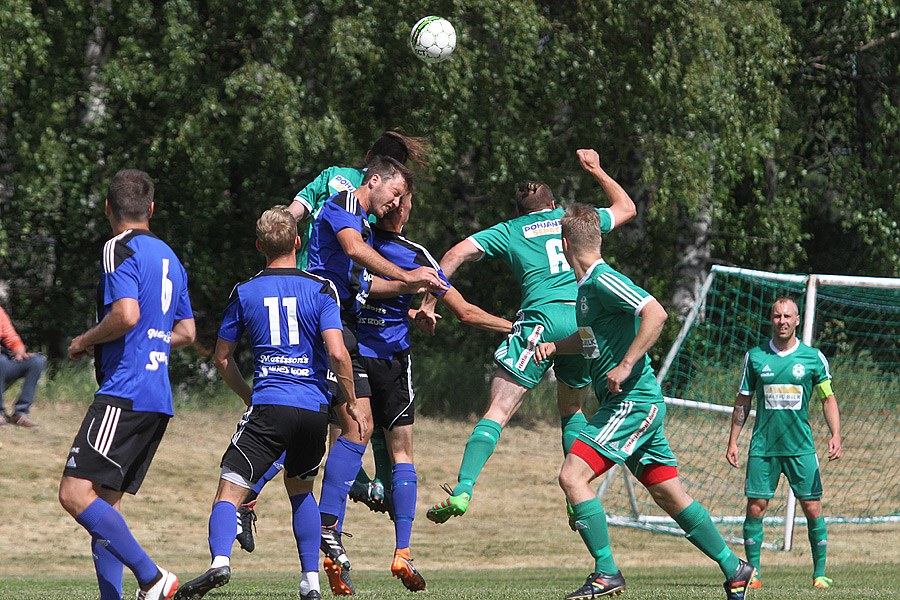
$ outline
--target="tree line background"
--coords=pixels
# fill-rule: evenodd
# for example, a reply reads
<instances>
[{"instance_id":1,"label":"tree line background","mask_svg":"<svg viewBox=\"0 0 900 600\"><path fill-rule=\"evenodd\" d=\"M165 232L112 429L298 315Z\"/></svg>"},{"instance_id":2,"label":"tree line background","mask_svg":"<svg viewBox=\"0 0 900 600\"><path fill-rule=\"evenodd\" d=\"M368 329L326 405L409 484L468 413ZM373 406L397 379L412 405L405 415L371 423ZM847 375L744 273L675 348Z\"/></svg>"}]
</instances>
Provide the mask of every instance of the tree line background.
<instances>
[{"instance_id":1,"label":"tree line background","mask_svg":"<svg viewBox=\"0 0 900 600\"><path fill-rule=\"evenodd\" d=\"M898 276L900 193L900 10L897 3L872 0L815 3L796 0L614 0L263 1L5 0L0 9L0 298L29 345L61 359L71 336L93 323L100 250L110 235L103 207L107 182L119 168L143 168L157 181L157 210L150 226L177 251L187 269L199 334L197 346L177 359L177 380L193 385L209 380L209 357L228 292L264 264L253 248L254 222L263 209L287 202L321 170L331 165L361 166L367 148L382 131L396 127L432 141L431 166L420 175L407 236L426 245L438 258L459 239L514 215L514 185L529 178L548 182L559 202L607 203L598 185L578 167L576 148L597 148L603 167L629 191L639 209L635 220L605 238L604 251L611 263L659 298L674 316L687 311L710 264L715 262L765 270ZM469 411L479 407L496 337L447 322L432 339L416 334L417 384L434 411ZM462 268L453 281L469 300L511 318L520 300L515 280L497 260ZM407 43L409 28L426 13L444 16L457 28L458 48L449 61L431 67L413 57ZM655 352L664 353L679 324L673 317Z\"/></svg>"}]
</instances>

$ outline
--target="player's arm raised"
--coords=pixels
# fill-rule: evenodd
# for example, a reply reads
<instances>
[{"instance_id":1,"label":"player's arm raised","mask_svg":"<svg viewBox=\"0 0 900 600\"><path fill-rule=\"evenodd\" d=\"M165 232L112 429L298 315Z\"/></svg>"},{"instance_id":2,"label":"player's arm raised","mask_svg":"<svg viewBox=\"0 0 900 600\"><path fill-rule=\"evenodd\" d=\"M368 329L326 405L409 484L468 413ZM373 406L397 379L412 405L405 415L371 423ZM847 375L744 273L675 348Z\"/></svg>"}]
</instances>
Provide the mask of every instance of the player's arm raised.
<instances>
[{"instance_id":1,"label":"player's arm raised","mask_svg":"<svg viewBox=\"0 0 900 600\"><path fill-rule=\"evenodd\" d=\"M738 457L738 448L737 443L742 430L750 413L750 406L752 396L738 393L736 397L732 417L732 423L726 453L726 460L732 467L739 468L740 464Z\"/></svg>"},{"instance_id":2,"label":"player's arm raised","mask_svg":"<svg viewBox=\"0 0 900 600\"><path fill-rule=\"evenodd\" d=\"M508 333L512 328L512 323L506 319L492 315L479 307L468 302L455 287L451 287L447 292L440 297L441 302L447 306L461 322L482 329L504 333Z\"/></svg>"},{"instance_id":3,"label":"player's arm raised","mask_svg":"<svg viewBox=\"0 0 900 600\"><path fill-rule=\"evenodd\" d=\"M228 341L218 337L214 352L213 361L215 367L226 383L243 401L248 408L251 404L252 398L252 389L240 372L233 355L237 343Z\"/></svg>"},{"instance_id":4,"label":"player's arm raised","mask_svg":"<svg viewBox=\"0 0 900 600\"><path fill-rule=\"evenodd\" d=\"M577 155L582 167L599 182L610 201L610 208L615 219L615 223L617 227L630 221L636 214L636 208L633 201L621 186L600 167L598 153L592 149L578 149Z\"/></svg>"},{"instance_id":5,"label":"player's arm raised","mask_svg":"<svg viewBox=\"0 0 900 600\"><path fill-rule=\"evenodd\" d=\"M440 292L446 289L436 270L430 267L422 267L409 271L402 269L383 257L363 240L359 232L351 228L344 228L339 231L336 236L346 255L356 263L363 265L371 272L388 278L406 283L410 288L418 290L423 289Z\"/></svg>"},{"instance_id":6,"label":"player's arm raised","mask_svg":"<svg viewBox=\"0 0 900 600\"><path fill-rule=\"evenodd\" d=\"M121 298L110 304L110 310L97 325L73 339L68 350L70 358L79 360L88 354L92 354L94 345L111 341L120 338L133 328L138 322L140 318L140 307L137 299L131 298Z\"/></svg>"},{"instance_id":7,"label":"player's arm raised","mask_svg":"<svg viewBox=\"0 0 900 600\"><path fill-rule=\"evenodd\" d=\"M321 334L328 354L330 367L344 396L347 400L346 405L348 414L357 424L359 437L365 439L371 424L357 412L357 398L355 394L355 387L353 381L353 369L350 356L343 342L343 332L339 329L324 329Z\"/></svg>"}]
</instances>

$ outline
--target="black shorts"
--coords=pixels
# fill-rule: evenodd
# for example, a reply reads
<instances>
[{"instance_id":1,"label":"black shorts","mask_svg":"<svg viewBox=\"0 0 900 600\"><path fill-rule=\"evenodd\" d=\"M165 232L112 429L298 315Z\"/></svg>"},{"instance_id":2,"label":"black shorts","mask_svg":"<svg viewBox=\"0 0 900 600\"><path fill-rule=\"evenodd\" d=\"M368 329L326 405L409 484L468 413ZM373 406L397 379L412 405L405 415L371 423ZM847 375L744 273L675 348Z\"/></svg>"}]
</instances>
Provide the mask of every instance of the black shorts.
<instances>
[{"instance_id":1,"label":"black shorts","mask_svg":"<svg viewBox=\"0 0 900 600\"><path fill-rule=\"evenodd\" d=\"M410 355L408 350L394 355L394 359L383 359L362 357L368 373L371 392L371 402L374 424L389 430L398 425L411 425L414 421L414 392L412 384Z\"/></svg>"},{"instance_id":2,"label":"black shorts","mask_svg":"<svg viewBox=\"0 0 900 600\"><path fill-rule=\"evenodd\" d=\"M341 316L343 328L343 341L350 355L353 369L353 375L356 398L362 398L370 397L371 393L365 363L359 353L355 317L351 318L346 317L343 310ZM329 389L332 395L332 407L347 402L337 383L336 377L332 371L328 369L327 378L329 385Z\"/></svg>"},{"instance_id":3,"label":"black shorts","mask_svg":"<svg viewBox=\"0 0 900 600\"><path fill-rule=\"evenodd\" d=\"M315 477L325 452L327 432L328 404L323 404L319 411L315 411L280 405L261 404L251 406L243 416L221 461L221 466L234 472L254 485L282 453L286 453L284 462L285 476L308 478Z\"/></svg>"},{"instance_id":4,"label":"black shorts","mask_svg":"<svg viewBox=\"0 0 900 600\"><path fill-rule=\"evenodd\" d=\"M64 471L64 475L92 481L107 488L135 495L142 483L166 429L170 416L166 414L131 410L132 402L123 399L99 394L89 407L71 447Z\"/></svg>"}]
</instances>

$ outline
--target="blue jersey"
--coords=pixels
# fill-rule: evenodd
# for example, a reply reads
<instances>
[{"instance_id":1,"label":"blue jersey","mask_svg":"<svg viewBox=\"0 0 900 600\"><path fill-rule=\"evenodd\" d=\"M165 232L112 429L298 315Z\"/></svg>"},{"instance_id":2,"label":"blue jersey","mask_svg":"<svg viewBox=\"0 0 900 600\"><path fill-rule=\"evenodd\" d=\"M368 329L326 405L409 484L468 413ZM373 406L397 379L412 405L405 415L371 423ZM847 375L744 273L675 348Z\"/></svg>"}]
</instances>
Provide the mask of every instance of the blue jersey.
<instances>
[{"instance_id":1,"label":"blue jersey","mask_svg":"<svg viewBox=\"0 0 900 600\"><path fill-rule=\"evenodd\" d=\"M357 334L360 354L365 357L388 359L393 358L394 354L410 348L409 335L408 310L414 297L412 293L384 299L368 299L360 311L357 323ZM449 282L441 271L438 263L424 247L409 240L400 234L373 227L373 246L383 257L403 269L412 270L424 266L435 268L444 283L449 287Z\"/></svg>"},{"instance_id":2,"label":"blue jersey","mask_svg":"<svg viewBox=\"0 0 900 600\"><path fill-rule=\"evenodd\" d=\"M246 329L254 355L254 371L252 404L276 404L318 411L330 398L326 378L328 359L321 333L328 329L342 330L337 295L331 282L295 268L267 268L251 279L235 286L225 310L218 336L227 342L237 342Z\"/></svg>"},{"instance_id":3,"label":"blue jersey","mask_svg":"<svg viewBox=\"0 0 900 600\"><path fill-rule=\"evenodd\" d=\"M114 301L130 298L138 301L140 316L136 325L122 337L95 346L95 362L99 387L96 395L108 395L131 401L133 410L173 415L173 403L168 371L168 366L172 332L175 321L193 317L187 289L187 275L178 258L168 246L148 230L128 230L106 242L102 256L102 273L98 288L98 320L102 320L109 312Z\"/></svg>"},{"instance_id":4,"label":"blue jersey","mask_svg":"<svg viewBox=\"0 0 900 600\"><path fill-rule=\"evenodd\" d=\"M364 266L356 264L347 256L338 240L337 235L342 229L351 228L358 232L366 243L373 246L371 228L366 212L362 209L356 196L350 191L344 191L330 197L320 211L314 223L309 245L308 264L308 271L332 281L336 288L342 308L352 314L357 313L366 300L371 282L371 276Z\"/></svg>"}]
</instances>

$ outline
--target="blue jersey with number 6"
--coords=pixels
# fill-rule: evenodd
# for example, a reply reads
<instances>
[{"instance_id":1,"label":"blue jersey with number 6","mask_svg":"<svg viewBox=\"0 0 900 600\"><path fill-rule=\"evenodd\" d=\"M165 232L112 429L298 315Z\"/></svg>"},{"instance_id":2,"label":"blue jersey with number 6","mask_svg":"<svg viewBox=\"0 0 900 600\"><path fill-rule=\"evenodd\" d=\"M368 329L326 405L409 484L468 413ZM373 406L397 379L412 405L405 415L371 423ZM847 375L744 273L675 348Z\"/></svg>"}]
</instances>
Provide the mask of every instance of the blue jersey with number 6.
<instances>
[{"instance_id":1,"label":"blue jersey with number 6","mask_svg":"<svg viewBox=\"0 0 900 600\"><path fill-rule=\"evenodd\" d=\"M149 231L136 229L126 231L108 241L104 246L102 258L103 271L98 288L98 320L103 320L115 301L128 298L137 300L140 312L138 323L122 337L95 346L95 363L99 388L96 394L112 396L132 401L133 411L155 412L173 415L173 404L168 369L172 330L175 321L193 317L187 289L187 275L177 256L165 243Z\"/></svg>"},{"instance_id":2,"label":"blue jersey with number 6","mask_svg":"<svg viewBox=\"0 0 900 600\"><path fill-rule=\"evenodd\" d=\"M225 310L218 337L230 342L237 342L246 329L253 350L255 366L251 404L276 404L318 411L330 399L326 378L328 359L321 333L328 329L342 330L337 292L329 280L295 268L267 268L251 279L235 286Z\"/></svg>"}]
</instances>

